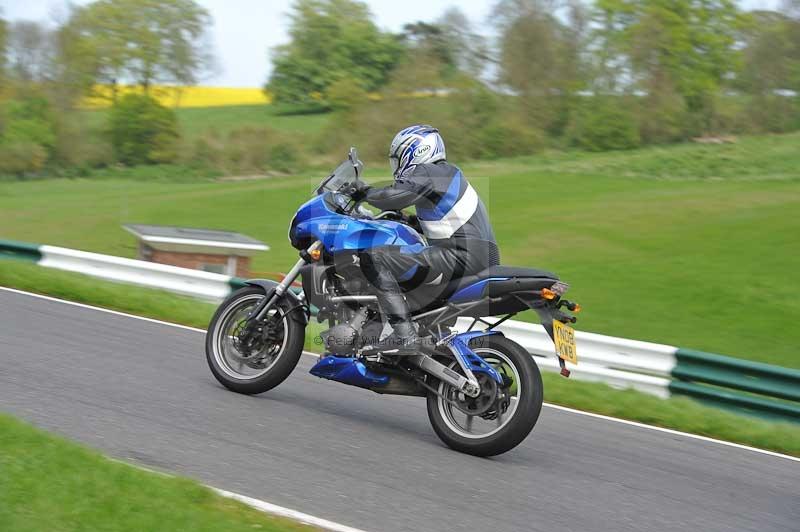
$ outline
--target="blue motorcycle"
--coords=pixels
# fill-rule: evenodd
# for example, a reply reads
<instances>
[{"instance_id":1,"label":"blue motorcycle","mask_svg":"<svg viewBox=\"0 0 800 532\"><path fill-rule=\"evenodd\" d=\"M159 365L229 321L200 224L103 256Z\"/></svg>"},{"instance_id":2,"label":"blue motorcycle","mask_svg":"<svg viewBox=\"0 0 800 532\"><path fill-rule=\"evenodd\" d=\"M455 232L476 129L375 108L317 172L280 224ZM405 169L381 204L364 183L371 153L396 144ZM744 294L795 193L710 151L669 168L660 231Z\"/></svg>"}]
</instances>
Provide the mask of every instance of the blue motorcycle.
<instances>
[{"instance_id":1,"label":"blue motorcycle","mask_svg":"<svg viewBox=\"0 0 800 532\"><path fill-rule=\"evenodd\" d=\"M425 240L401 213L385 212L375 215L354 200L363 167L354 148L347 159L319 185L313 198L299 208L290 225L289 240L301 257L281 282L256 279L230 295L215 312L206 335L206 357L212 373L227 389L244 394L256 394L268 391L283 382L295 368L303 351L306 326L312 315L329 326L321 335L326 351L310 371L313 375L380 393L426 397L429 419L437 435L451 448L474 455L489 456L504 453L522 442L534 427L542 406L542 379L538 368L530 353L495 329L499 324L525 309L535 311L555 344L563 375L569 376L563 360L576 361L572 313L580 310L578 305L562 298L568 286L552 273L535 269L493 266L474 275L453 279L435 291L429 286L408 287L407 295L420 336L426 340L415 354L397 356L380 344L392 331L378 305L375 290L362 274L359 264L359 253L376 246L426 246ZM459 317L473 320L464 333L453 330ZM302 292L292 290L292 283L302 277Z\"/></svg>"}]
</instances>

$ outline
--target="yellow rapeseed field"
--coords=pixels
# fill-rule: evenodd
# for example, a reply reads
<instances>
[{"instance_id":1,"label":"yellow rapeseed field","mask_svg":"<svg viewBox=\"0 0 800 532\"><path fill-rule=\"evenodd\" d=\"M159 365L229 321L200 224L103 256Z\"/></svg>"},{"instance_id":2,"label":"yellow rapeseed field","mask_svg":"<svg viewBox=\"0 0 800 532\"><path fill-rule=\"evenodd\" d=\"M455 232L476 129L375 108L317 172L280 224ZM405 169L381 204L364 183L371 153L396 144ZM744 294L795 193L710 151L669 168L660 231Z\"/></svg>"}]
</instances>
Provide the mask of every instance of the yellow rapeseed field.
<instances>
[{"instance_id":1,"label":"yellow rapeseed field","mask_svg":"<svg viewBox=\"0 0 800 532\"><path fill-rule=\"evenodd\" d=\"M271 103L271 98L258 88L208 87L198 86L188 87L152 86L149 93L165 106L172 107L208 107ZM86 108L103 108L111 105L112 90L110 86L95 86L94 95L85 99L82 106ZM117 90L119 95L134 92L141 92L140 87L120 86Z\"/></svg>"}]
</instances>

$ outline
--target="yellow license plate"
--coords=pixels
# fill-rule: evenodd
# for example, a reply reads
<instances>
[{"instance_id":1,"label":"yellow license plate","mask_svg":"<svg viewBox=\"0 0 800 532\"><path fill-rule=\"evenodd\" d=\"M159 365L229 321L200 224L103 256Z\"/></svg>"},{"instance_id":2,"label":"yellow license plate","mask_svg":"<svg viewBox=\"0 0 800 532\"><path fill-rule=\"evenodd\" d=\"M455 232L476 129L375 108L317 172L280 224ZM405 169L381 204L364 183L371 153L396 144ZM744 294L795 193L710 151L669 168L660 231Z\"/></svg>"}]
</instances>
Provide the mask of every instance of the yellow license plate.
<instances>
[{"instance_id":1,"label":"yellow license plate","mask_svg":"<svg viewBox=\"0 0 800 532\"><path fill-rule=\"evenodd\" d=\"M553 326L555 349L557 356L574 364L578 363L575 339L575 333L574 329L557 320L553 320Z\"/></svg>"}]
</instances>

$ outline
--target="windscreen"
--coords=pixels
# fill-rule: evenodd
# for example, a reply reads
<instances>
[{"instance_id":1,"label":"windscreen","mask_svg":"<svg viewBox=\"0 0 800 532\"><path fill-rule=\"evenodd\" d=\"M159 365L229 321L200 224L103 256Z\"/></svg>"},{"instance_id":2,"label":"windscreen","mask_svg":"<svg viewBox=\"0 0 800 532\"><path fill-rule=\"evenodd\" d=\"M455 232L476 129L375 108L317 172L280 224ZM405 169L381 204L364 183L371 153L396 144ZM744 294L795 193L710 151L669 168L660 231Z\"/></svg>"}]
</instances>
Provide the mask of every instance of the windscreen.
<instances>
[{"instance_id":1,"label":"windscreen","mask_svg":"<svg viewBox=\"0 0 800 532\"><path fill-rule=\"evenodd\" d=\"M337 167L329 177L322 181L316 192L319 194L329 191L337 191L344 183L356 181L357 176L356 171L351 161L349 160L345 160Z\"/></svg>"}]
</instances>

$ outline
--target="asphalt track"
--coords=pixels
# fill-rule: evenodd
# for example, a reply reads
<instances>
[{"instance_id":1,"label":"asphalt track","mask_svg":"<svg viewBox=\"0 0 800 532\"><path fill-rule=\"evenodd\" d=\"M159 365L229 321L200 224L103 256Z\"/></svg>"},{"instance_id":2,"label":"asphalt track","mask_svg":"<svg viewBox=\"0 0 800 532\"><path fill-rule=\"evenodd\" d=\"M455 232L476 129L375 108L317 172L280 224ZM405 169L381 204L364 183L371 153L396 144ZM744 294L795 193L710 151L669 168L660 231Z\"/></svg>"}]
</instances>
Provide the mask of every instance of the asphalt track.
<instances>
[{"instance_id":1,"label":"asphalt track","mask_svg":"<svg viewBox=\"0 0 800 532\"><path fill-rule=\"evenodd\" d=\"M729 530L745 531L800 530L800 462L545 407L533 434L518 448L497 458L483 459L456 453L443 446L430 428L422 399L387 397L315 378L307 373L314 359L305 355L294 374L281 386L263 396L247 397L231 393L219 386L208 371L203 354L203 335L194 331L0 290L0 409L100 450L114 457L154 468L189 476L211 485L365 530L385 531L454 530L520 531Z\"/></svg>"}]
</instances>

